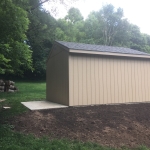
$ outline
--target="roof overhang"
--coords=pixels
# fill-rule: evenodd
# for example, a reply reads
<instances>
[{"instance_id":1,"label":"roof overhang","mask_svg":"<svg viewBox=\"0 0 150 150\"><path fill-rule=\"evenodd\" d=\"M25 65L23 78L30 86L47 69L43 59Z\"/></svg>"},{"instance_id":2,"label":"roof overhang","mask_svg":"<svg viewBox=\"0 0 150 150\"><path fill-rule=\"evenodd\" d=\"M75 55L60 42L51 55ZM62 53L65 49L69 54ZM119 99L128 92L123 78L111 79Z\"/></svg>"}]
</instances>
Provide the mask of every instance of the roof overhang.
<instances>
[{"instance_id":1,"label":"roof overhang","mask_svg":"<svg viewBox=\"0 0 150 150\"><path fill-rule=\"evenodd\" d=\"M150 58L150 55L139 55L135 54L137 55L132 54L118 53L103 52L96 51L82 50L78 50L70 49L69 52L72 53L87 54L92 54L101 55L112 56L116 56L129 57L144 58Z\"/></svg>"}]
</instances>

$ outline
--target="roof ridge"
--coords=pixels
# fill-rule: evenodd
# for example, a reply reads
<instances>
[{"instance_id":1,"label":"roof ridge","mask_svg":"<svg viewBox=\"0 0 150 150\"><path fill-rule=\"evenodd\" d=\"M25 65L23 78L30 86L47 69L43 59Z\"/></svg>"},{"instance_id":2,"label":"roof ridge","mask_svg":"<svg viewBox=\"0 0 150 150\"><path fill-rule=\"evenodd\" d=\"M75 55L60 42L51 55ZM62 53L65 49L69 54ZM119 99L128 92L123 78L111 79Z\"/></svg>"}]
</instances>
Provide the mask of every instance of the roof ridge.
<instances>
[{"instance_id":1,"label":"roof ridge","mask_svg":"<svg viewBox=\"0 0 150 150\"><path fill-rule=\"evenodd\" d=\"M73 42L59 41L55 41L58 43L70 49L77 50L95 51L104 52L116 53L127 54L142 55L150 55L150 54L147 53L142 51L132 49L127 47L128 48L124 47L111 46L103 45L92 44L80 43Z\"/></svg>"}]
</instances>

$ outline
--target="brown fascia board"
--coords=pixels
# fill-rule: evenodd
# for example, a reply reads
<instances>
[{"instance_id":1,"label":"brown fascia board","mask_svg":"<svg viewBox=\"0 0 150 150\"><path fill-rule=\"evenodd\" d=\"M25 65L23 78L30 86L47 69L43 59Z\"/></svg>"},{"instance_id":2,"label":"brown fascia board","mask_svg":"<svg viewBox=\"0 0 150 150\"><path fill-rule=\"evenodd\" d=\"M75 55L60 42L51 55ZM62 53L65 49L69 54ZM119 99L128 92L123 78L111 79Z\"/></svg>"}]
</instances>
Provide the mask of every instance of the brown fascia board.
<instances>
[{"instance_id":1,"label":"brown fascia board","mask_svg":"<svg viewBox=\"0 0 150 150\"><path fill-rule=\"evenodd\" d=\"M57 45L63 49L64 50L68 52L69 52L69 49L66 47L60 44L55 41L53 46L52 47L51 51L50 52L46 61L46 65L48 61L51 57L51 55L54 49Z\"/></svg>"},{"instance_id":2,"label":"brown fascia board","mask_svg":"<svg viewBox=\"0 0 150 150\"><path fill-rule=\"evenodd\" d=\"M69 52L69 48L61 44L56 41L55 40L55 44L62 48L64 48L62 49L66 51Z\"/></svg>"},{"instance_id":3,"label":"brown fascia board","mask_svg":"<svg viewBox=\"0 0 150 150\"><path fill-rule=\"evenodd\" d=\"M50 52L46 61L46 66L47 64L47 63L51 56L53 50L55 46L56 45L52 46L52 48Z\"/></svg>"},{"instance_id":4,"label":"brown fascia board","mask_svg":"<svg viewBox=\"0 0 150 150\"><path fill-rule=\"evenodd\" d=\"M132 54L118 53L103 52L94 51L84 50L78 50L70 49L69 52L72 53L88 54L90 54L102 55L111 56L116 56L129 57L144 58L150 58L150 55L136 55Z\"/></svg>"}]
</instances>

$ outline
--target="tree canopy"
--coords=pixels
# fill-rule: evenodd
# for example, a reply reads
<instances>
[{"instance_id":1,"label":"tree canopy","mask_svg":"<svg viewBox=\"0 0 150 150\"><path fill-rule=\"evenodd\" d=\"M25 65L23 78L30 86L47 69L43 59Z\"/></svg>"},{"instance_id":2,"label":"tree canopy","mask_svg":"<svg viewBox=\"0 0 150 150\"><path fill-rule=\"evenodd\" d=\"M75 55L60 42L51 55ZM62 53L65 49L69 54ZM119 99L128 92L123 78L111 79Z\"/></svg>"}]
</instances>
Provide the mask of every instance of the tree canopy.
<instances>
[{"instance_id":1,"label":"tree canopy","mask_svg":"<svg viewBox=\"0 0 150 150\"><path fill-rule=\"evenodd\" d=\"M1 0L0 7L0 21L1 19L0 28L0 73L7 73L5 72L13 73L17 74L18 73L22 74L24 69L32 69L32 56L31 58L32 53L25 41L27 39L26 34L26 32L28 28L29 22L26 11L19 7L14 4L12 0Z\"/></svg>"},{"instance_id":2,"label":"tree canopy","mask_svg":"<svg viewBox=\"0 0 150 150\"><path fill-rule=\"evenodd\" d=\"M105 5L98 11L94 11L90 13L86 19L84 19L79 9L73 7L69 9L68 13L65 17L60 19L56 19L47 11L42 7L42 4L48 1L51 2L51 0L26 0L22 1L12 0L1 0L0 7L0 33L0 74L10 74L10 73L22 75L24 73L26 77L31 78L31 77L38 78L45 77L46 67L46 60L51 49L54 40L58 40L96 44L106 45L127 47L141 51L150 52L150 35L145 34L141 33L138 26L130 23L124 16L123 9L119 8L116 9L112 4ZM61 1L59 2L65 3L65 0Z\"/></svg>"}]
</instances>

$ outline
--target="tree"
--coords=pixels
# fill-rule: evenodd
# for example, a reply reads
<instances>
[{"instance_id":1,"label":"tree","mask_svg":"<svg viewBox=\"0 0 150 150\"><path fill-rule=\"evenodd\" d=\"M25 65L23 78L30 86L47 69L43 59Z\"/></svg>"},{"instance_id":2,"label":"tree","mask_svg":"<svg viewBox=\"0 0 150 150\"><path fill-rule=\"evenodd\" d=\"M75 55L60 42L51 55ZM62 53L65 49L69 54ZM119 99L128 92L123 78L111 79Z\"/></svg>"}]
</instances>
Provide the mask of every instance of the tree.
<instances>
[{"instance_id":1,"label":"tree","mask_svg":"<svg viewBox=\"0 0 150 150\"><path fill-rule=\"evenodd\" d=\"M23 74L23 70L30 69L32 69L32 59L31 57L32 53L25 41L26 39L26 34L25 34L28 28L29 21L27 15L26 11L25 11L21 8L15 5L12 0L1 0L0 7L0 34L0 72L1 74L8 73L19 74L19 75Z\"/></svg>"},{"instance_id":2,"label":"tree","mask_svg":"<svg viewBox=\"0 0 150 150\"><path fill-rule=\"evenodd\" d=\"M99 17L103 24L103 32L104 44L107 45L113 45L113 41L116 34L118 30L121 26L123 14L123 9L119 8L115 12L115 7L111 4L107 5L103 6L104 7L100 10L99 14L100 12L100 17Z\"/></svg>"},{"instance_id":3,"label":"tree","mask_svg":"<svg viewBox=\"0 0 150 150\"><path fill-rule=\"evenodd\" d=\"M63 6L67 6L73 1L78 1L76 0L70 0L72 1L64 0L38 0L38 3L34 3L36 4L32 5L31 10L34 10L40 7L46 3L55 3L60 2L58 3L65 5Z\"/></svg>"},{"instance_id":4,"label":"tree","mask_svg":"<svg viewBox=\"0 0 150 150\"><path fill-rule=\"evenodd\" d=\"M69 9L68 14L65 18L67 21L72 23L73 24L74 24L79 21L82 21L83 19L83 17L80 12L79 9L73 7Z\"/></svg>"},{"instance_id":5,"label":"tree","mask_svg":"<svg viewBox=\"0 0 150 150\"><path fill-rule=\"evenodd\" d=\"M86 35L85 37L85 41L84 41L85 43L96 44L102 44L104 43L103 40L102 24L99 20L97 16L98 16L97 13L98 12L94 12L94 11L89 14L87 19L85 20L84 31Z\"/></svg>"},{"instance_id":6,"label":"tree","mask_svg":"<svg viewBox=\"0 0 150 150\"><path fill-rule=\"evenodd\" d=\"M127 19L122 19L119 25L116 33L113 39L113 41L112 45L124 47L130 47L130 43L131 45L130 40L130 24Z\"/></svg>"},{"instance_id":7,"label":"tree","mask_svg":"<svg viewBox=\"0 0 150 150\"><path fill-rule=\"evenodd\" d=\"M23 74L24 71L30 69L30 75L33 74L34 76L41 75L45 75L45 63L49 52L53 42L55 38L55 30L57 26L56 21L47 11L43 9L42 5L48 2L50 3L59 1L60 3L65 5L68 4L68 0L53 0L55 1L49 0L20 0L22 1L14 0L2 0L0 4L0 20L1 18L0 29L1 32L0 37L0 73L6 73ZM33 62L34 72L32 66L32 58ZM29 73L29 71L26 71L26 74ZM76 0L71 0L74 1Z\"/></svg>"},{"instance_id":8,"label":"tree","mask_svg":"<svg viewBox=\"0 0 150 150\"><path fill-rule=\"evenodd\" d=\"M33 77L45 77L46 71L46 60L48 56L48 52L49 53L52 46L52 42L54 41L54 33L56 26L56 20L51 16L49 12L48 12L44 9L40 7L41 8L39 8L32 10L28 13L28 17L30 21L29 28L27 32L27 34L28 42L30 46L32 51L33 65L34 71L32 72L27 72L27 74ZM31 8L35 5L38 5L39 1L40 0L31 0L29 4Z\"/></svg>"},{"instance_id":9,"label":"tree","mask_svg":"<svg viewBox=\"0 0 150 150\"><path fill-rule=\"evenodd\" d=\"M129 35L130 25L126 18L125 20L123 17L123 10L120 8L116 9L118 10L116 12L115 9L113 5L110 4L108 5L103 6L101 10L96 12L96 11L91 12L88 17L85 21L85 28L84 28L86 35L85 42L87 43L100 44L105 45L124 46L130 47L130 41L129 43L130 37Z\"/></svg>"},{"instance_id":10,"label":"tree","mask_svg":"<svg viewBox=\"0 0 150 150\"><path fill-rule=\"evenodd\" d=\"M31 0L33 1L29 1L28 13L28 17L30 21L29 28L27 32L27 34L28 42L33 52L32 56L33 60L33 64L34 70L33 72L28 72L27 71L26 76L41 78L41 77L44 78L46 74L46 61L54 40L67 40L69 39L65 32L59 26L59 21L55 21L57 20L53 18L50 13L45 10L42 6L43 4L47 2L51 3L52 1L50 0ZM59 0L59 2L65 5L66 4L66 0ZM65 26L64 24L60 26ZM55 2L56 2L55 0L53 1Z\"/></svg>"},{"instance_id":11,"label":"tree","mask_svg":"<svg viewBox=\"0 0 150 150\"><path fill-rule=\"evenodd\" d=\"M84 30L84 22L83 17L78 9L74 8L72 8L67 12L69 13L65 16L66 17L62 19L58 19L57 22L57 26L55 34L55 38L58 40L62 40L76 42L81 42L83 38L84 40L85 34L83 28Z\"/></svg>"}]
</instances>

